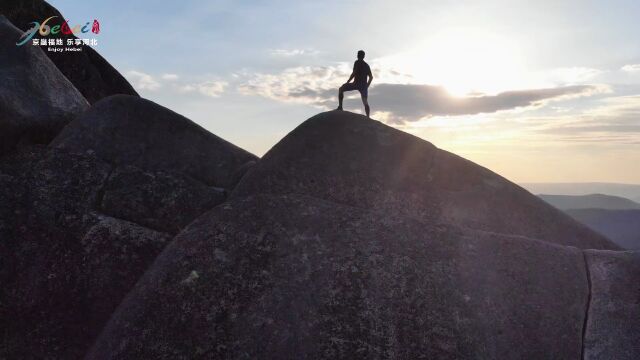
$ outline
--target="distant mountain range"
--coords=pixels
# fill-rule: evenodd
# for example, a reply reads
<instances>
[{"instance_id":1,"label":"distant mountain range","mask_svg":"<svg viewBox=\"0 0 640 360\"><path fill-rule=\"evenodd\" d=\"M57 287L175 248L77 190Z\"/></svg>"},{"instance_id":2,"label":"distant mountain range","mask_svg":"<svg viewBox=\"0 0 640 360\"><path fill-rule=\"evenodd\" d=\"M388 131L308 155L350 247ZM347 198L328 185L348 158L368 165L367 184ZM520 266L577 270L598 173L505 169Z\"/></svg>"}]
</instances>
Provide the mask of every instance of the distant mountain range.
<instances>
[{"instance_id":1,"label":"distant mountain range","mask_svg":"<svg viewBox=\"0 0 640 360\"><path fill-rule=\"evenodd\" d=\"M577 220L587 225L594 230L608 237L622 247L633 250L640 250L640 210L618 210L596 209L572 209L564 211Z\"/></svg>"},{"instance_id":2,"label":"distant mountain range","mask_svg":"<svg viewBox=\"0 0 640 360\"><path fill-rule=\"evenodd\" d=\"M629 199L623 197L600 194L578 195L547 195L537 195L546 202L568 214L578 221L607 237L626 249L640 250L640 204Z\"/></svg>"},{"instance_id":3,"label":"distant mountain range","mask_svg":"<svg viewBox=\"0 0 640 360\"><path fill-rule=\"evenodd\" d=\"M601 194L579 195L552 195L542 194L538 196L548 203L561 210L576 209L596 209L619 210L623 210L640 209L640 204L629 199L621 197Z\"/></svg>"},{"instance_id":4,"label":"distant mountain range","mask_svg":"<svg viewBox=\"0 0 640 360\"><path fill-rule=\"evenodd\" d=\"M534 194L576 195L602 194L621 197L640 202L640 185L636 184L606 183L600 182L590 182L586 183L522 183L518 184Z\"/></svg>"}]
</instances>

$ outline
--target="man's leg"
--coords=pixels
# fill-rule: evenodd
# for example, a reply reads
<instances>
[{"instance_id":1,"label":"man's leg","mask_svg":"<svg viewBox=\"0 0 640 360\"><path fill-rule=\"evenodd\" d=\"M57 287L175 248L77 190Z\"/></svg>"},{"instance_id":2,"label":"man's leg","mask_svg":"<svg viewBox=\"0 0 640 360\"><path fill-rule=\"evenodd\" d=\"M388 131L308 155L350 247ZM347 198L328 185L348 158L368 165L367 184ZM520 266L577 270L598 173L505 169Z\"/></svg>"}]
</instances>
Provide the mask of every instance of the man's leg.
<instances>
[{"instance_id":1,"label":"man's leg","mask_svg":"<svg viewBox=\"0 0 640 360\"><path fill-rule=\"evenodd\" d=\"M368 96L367 96L363 94L361 96L363 104L364 104L366 115L368 117L370 117L370 108L368 102Z\"/></svg>"},{"instance_id":2,"label":"man's leg","mask_svg":"<svg viewBox=\"0 0 640 360\"><path fill-rule=\"evenodd\" d=\"M343 110L342 104L343 106L344 92L344 85L339 88L339 105L337 109L338 110Z\"/></svg>"}]
</instances>

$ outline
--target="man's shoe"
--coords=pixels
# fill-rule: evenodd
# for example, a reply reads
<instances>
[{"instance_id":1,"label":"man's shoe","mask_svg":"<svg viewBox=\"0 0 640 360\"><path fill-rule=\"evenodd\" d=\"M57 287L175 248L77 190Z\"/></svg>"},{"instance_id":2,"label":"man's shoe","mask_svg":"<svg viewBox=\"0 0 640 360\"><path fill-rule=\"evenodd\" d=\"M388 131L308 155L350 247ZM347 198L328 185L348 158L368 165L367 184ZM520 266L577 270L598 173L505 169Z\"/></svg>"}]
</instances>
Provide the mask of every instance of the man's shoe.
<instances>
[{"instance_id":1,"label":"man's shoe","mask_svg":"<svg viewBox=\"0 0 640 360\"><path fill-rule=\"evenodd\" d=\"M343 111L343 108L340 106L335 109L337 111Z\"/></svg>"}]
</instances>

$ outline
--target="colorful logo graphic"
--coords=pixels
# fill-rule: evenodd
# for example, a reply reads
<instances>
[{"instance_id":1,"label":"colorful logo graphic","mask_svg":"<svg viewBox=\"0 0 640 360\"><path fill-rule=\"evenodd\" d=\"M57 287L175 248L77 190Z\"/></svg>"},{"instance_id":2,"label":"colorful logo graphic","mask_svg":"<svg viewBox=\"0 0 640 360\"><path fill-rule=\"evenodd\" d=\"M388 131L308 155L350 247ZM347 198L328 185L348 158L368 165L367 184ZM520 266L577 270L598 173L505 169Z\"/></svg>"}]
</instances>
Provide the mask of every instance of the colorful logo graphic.
<instances>
[{"instance_id":1,"label":"colorful logo graphic","mask_svg":"<svg viewBox=\"0 0 640 360\"><path fill-rule=\"evenodd\" d=\"M61 25L50 26L46 24L52 19L57 18L57 16L51 16L40 23L36 21L32 22L32 28L25 32L25 33L16 44L17 46L21 46L28 42L37 34L44 37L44 36L60 34L67 35L71 35L87 33L90 31L95 34L99 34L100 30L100 25L98 20L93 20L93 23L87 22L84 26L76 25L72 28L68 25L68 19Z\"/></svg>"}]
</instances>

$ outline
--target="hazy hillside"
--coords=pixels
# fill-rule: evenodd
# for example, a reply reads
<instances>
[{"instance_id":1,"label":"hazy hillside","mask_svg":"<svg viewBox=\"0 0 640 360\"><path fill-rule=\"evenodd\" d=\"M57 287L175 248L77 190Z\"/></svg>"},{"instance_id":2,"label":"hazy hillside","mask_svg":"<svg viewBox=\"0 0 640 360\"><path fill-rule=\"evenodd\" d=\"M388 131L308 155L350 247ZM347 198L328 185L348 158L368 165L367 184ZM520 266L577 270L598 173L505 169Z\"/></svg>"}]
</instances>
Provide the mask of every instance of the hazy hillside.
<instances>
[{"instance_id":1,"label":"hazy hillside","mask_svg":"<svg viewBox=\"0 0 640 360\"><path fill-rule=\"evenodd\" d=\"M523 183L518 184L534 194L580 195L599 194L603 194L622 197L635 200L640 202L640 185L634 184L606 183L591 182L587 183Z\"/></svg>"},{"instance_id":2,"label":"hazy hillside","mask_svg":"<svg viewBox=\"0 0 640 360\"><path fill-rule=\"evenodd\" d=\"M565 211L571 216L595 230L608 237L619 245L629 249L640 250L640 210L616 210L594 209L573 209Z\"/></svg>"},{"instance_id":3,"label":"hazy hillside","mask_svg":"<svg viewBox=\"0 0 640 360\"><path fill-rule=\"evenodd\" d=\"M624 248L636 250L640 248L640 204L629 199L623 197L600 194L578 195L554 195L540 194L540 198L555 207L562 210L583 224L604 235Z\"/></svg>"},{"instance_id":4,"label":"hazy hillside","mask_svg":"<svg viewBox=\"0 0 640 360\"><path fill-rule=\"evenodd\" d=\"M576 209L597 209L620 210L640 209L640 204L626 198L601 194L579 195L556 195L540 194L539 197L548 203L561 210Z\"/></svg>"}]
</instances>

